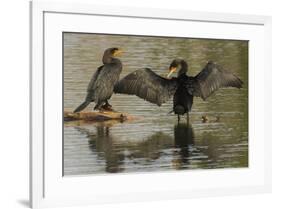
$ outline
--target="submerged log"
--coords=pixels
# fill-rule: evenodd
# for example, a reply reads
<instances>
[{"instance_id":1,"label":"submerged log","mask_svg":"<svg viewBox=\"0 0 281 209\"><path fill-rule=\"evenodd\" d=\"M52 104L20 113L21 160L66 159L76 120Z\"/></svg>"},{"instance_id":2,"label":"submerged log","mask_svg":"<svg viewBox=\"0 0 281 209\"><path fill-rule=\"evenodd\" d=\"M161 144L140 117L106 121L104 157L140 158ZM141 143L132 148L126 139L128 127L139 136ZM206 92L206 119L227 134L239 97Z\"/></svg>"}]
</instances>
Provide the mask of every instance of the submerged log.
<instances>
[{"instance_id":1,"label":"submerged log","mask_svg":"<svg viewBox=\"0 0 281 209\"><path fill-rule=\"evenodd\" d=\"M97 122L101 121L114 120L118 120L120 121L131 120L135 118L131 116L126 113L114 112L109 111L99 112L82 112L74 113L70 111L64 111L64 121L73 121L77 120L92 121L97 121Z\"/></svg>"}]
</instances>

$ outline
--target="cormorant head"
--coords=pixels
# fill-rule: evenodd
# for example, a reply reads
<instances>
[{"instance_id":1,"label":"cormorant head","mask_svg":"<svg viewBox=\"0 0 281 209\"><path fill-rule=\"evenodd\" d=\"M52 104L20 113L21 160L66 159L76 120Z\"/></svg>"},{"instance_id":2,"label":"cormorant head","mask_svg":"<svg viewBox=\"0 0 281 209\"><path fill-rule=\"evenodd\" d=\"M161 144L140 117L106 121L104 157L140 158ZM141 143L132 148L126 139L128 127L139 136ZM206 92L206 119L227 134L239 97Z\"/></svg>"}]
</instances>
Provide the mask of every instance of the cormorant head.
<instances>
[{"instance_id":1,"label":"cormorant head","mask_svg":"<svg viewBox=\"0 0 281 209\"><path fill-rule=\"evenodd\" d=\"M103 62L104 64L109 63L113 60L112 59L116 57L121 55L122 54L122 50L118 48L114 47L113 48L109 48L105 50L103 57Z\"/></svg>"},{"instance_id":2,"label":"cormorant head","mask_svg":"<svg viewBox=\"0 0 281 209\"><path fill-rule=\"evenodd\" d=\"M182 75L180 74L185 74L188 70L188 66L187 62L184 61L186 60L180 59L174 59L170 65L169 70L169 74L168 72L167 78L169 78L174 72L178 72L178 76Z\"/></svg>"}]
</instances>

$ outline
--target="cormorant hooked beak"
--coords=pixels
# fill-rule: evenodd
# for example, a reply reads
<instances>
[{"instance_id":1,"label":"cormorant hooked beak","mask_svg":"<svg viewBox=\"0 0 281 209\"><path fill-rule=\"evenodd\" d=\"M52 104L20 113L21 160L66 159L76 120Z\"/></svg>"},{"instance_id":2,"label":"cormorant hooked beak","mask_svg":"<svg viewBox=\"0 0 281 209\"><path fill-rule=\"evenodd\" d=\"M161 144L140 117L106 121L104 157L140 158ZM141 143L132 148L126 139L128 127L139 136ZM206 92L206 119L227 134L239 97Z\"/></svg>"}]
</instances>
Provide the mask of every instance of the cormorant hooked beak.
<instances>
[{"instance_id":1,"label":"cormorant hooked beak","mask_svg":"<svg viewBox=\"0 0 281 209\"><path fill-rule=\"evenodd\" d=\"M121 56L123 53L124 52L120 49L116 50L115 50L113 54L114 57L119 56Z\"/></svg>"},{"instance_id":2,"label":"cormorant hooked beak","mask_svg":"<svg viewBox=\"0 0 281 209\"><path fill-rule=\"evenodd\" d=\"M169 73L167 74L167 78L170 78L171 74L172 75L175 71L176 73L177 67L170 67L169 69Z\"/></svg>"}]
</instances>

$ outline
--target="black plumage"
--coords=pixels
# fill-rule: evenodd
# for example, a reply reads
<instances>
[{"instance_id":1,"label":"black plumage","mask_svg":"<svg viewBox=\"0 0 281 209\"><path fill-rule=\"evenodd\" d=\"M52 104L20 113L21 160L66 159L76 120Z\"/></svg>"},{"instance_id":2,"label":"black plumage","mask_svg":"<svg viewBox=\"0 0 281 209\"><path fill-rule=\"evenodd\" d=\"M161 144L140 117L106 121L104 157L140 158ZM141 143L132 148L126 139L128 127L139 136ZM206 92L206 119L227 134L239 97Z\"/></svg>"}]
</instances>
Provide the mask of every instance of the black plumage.
<instances>
[{"instance_id":1,"label":"black plumage","mask_svg":"<svg viewBox=\"0 0 281 209\"><path fill-rule=\"evenodd\" d=\"M126 76L117 83L114 89L114 93L130 94L135 95L159 106L166 102L173 95L173 112L179 116L184 114L190 112L193 104L193 97L196 96L200 97L204 100L210 96L213 92L222 87L232 87L241 88L243 82L236 76L230 72L224 70L218 65L210 61L207 64L200 73L193 77L187 75L188 65L183 59L174 59L169 68L170 72L167 77L174 72L178 72L177 78L173 77L172 79L165 78L158 75L148 68L138 70Z\"/></svg>"},{"instance_id":2,"label":"black plumage","mask_svg":"<svg viewBox=\"0 0 281 209\"><path fill-rule=\"evenodd\" d=\"M75 112L79 112L86 108L91 102L95 102L94 110L108 109L112 106L107 102L112 96L115 84L118 82L122 69L122 64L120 60L116 56L120 54L121 51L117 48L110 48L105 50L102 61L103 61L103 65L99 67L92 77L92 78L88 85L87 91L87 95L84 102L73 111Z\"/></svg>"},{"instance_id":3,"label":"black plumage","mask_svg":"<svg viewBox=\"0 0 281 209\"><path fill-rule=\"evenodd\" d=\"M176 79L167 79L160 76L155 73L149 68L138 70L134 72L129 74L119 81L116 85L114 89L114 93L120 93L132 95L136 95L152 103L154 103L160 106L168 100L175 92L178 84Z\"/></svg>"}]
</instances>

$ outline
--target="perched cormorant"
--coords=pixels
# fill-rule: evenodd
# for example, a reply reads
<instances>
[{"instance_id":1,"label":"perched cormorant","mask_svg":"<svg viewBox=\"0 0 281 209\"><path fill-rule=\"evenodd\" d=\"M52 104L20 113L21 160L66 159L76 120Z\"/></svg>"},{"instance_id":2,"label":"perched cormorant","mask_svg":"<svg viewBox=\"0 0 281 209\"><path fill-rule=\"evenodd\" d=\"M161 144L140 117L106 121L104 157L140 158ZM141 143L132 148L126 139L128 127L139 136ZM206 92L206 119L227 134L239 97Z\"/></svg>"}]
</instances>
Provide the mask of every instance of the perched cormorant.
<instances>
[{"instance_id":1,"label":"perched cormorant","mask_svg":"<svg viewBox=\"0 0 281 209\"><path fill-rule=\"evenodd\" d=\"M194 77L187 75L188 65L183 59L176 59L170 64L169 71L170 71L166 78L160 76L155 73L149 68L141 69L127 75L117 83L114 89L114 93L119 93L135 95L159 106L166 102L173 95L173 112L178 115L178 120L180 119L180 115L190 112L193 102L193 97L196 96L200 97L204 100L208 97L215 91L221 87L232 87L241 88L243 82L236 76L230 72L224 70L218 65L210 61L206 65L203 70ZM177 72L177 77L169 78L173 72Z\"/></svg>"},{"instance_id":2,"label":"perched cormorant","mask_svg":"<svg viewBox=\"0 0 281 209\"><path fill-rule=\"evenodd\" d=\"M92 101L96 103L94 110L100 110L104 109L107 110L111 110L111 105L107 102L111 97L113 93L114 85L118 82L122 69L122 64L120 60L116 58L122 51L117 48L110 48L105 50L102 61L103 65L99 67L92 77L87 89L87 95L84 102L73 111L75 112L79 112L86 108Z\"/></svg>"}]
</instances>

